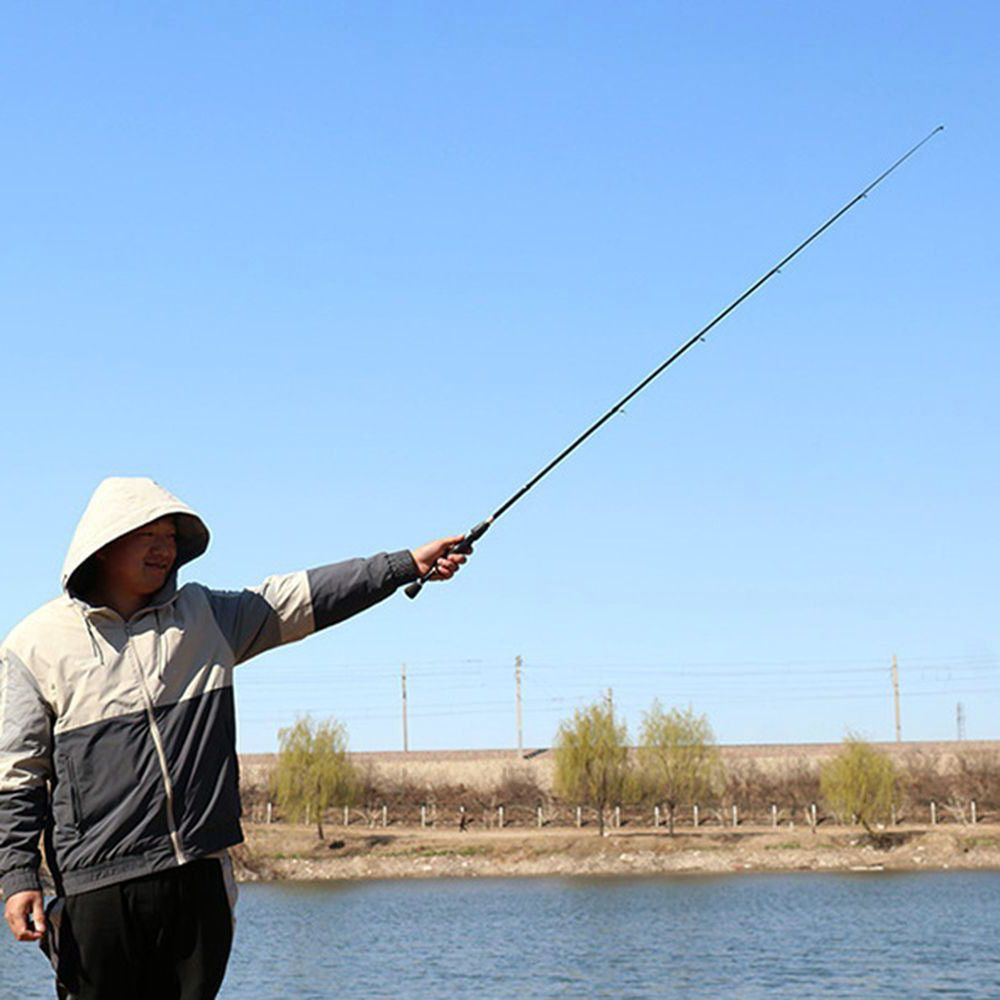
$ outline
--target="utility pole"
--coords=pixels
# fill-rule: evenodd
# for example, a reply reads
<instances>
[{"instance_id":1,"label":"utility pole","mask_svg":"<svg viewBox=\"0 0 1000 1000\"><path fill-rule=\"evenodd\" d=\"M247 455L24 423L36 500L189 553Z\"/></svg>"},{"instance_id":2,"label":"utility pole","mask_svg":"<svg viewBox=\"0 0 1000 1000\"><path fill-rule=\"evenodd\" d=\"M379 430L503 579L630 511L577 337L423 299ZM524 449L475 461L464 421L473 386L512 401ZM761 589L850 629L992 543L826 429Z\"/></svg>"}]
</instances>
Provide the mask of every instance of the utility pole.
<instances>
[{"instance_id":1,"label":"utility pole","mask_svg":"<svg viewBox=\"0 0 1000 1000\"><path fill-rule=\"evenodd\" d=\"M518 756L523 758L523 729L522 706L521 676L522 664L522 657L518 654L515 659L516 712L517 732L517 746Z\"/></svg>"},{"instance_id":2,"label":"utility pole","mask_svg":"<svg viewBox=\"0 0 1000 1000\"><path fill-rule=\"evenodd\" d=\"M407 695L406 672L406 666L405 662L401 664L401 683L402 705L402 721L403 751L408 753L408 734L407 711Z\"/></svg>"},{"instance_id":3,"label":"utility pole","mask_svg":"<svg viewBox=\"0 0 1000 1000\"><path fill-rule=\"evenodd\" d=\"M897 659L893 654L891 671L894 694L895 720L896 743L901 742L900 692L899 691L899 679Z\"/></svg>"}]
</instances>

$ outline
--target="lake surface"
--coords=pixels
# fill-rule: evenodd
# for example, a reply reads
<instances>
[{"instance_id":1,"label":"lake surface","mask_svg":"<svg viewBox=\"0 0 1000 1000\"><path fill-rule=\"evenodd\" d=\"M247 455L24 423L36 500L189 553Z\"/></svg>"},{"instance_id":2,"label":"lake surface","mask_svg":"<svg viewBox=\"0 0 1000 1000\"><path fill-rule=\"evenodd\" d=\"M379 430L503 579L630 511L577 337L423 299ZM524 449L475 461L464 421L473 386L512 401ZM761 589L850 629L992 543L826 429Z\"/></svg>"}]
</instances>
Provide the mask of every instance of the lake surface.
<instances>
[{"instance_id":1,"label":"lake surface","mask_svg":"<svg viewBox=\"0 0 1000 1000\"><path fill-rule=\"evenodd\" d=\"M236 942L222 996L228 1000L278 1000L356 996L429 998L542 997L1000 997L1000 872L902 874L784 874L582 879L509 879L250 884L241 887ZM52 997L45 962L34 946L18 945L7 933L0 941L0 1000Z\"/></svg>"}]
</instances>

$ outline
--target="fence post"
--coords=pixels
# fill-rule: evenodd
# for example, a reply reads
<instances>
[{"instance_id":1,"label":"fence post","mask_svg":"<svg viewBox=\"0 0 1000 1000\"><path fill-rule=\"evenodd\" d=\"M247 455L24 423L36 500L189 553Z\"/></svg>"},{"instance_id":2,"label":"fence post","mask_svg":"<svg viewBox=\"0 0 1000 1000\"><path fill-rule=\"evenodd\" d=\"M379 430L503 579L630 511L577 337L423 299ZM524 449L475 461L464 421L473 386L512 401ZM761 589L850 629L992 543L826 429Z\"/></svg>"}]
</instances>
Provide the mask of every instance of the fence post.
<instances>
[{"instance_id":1,"label":"fence post","mask_svg":"<svg viewBox=\"0 0 1000 1000\"><path fill-rule=\"evenodd\" d=\"M694 828L698 828L699 824L699 807L696 803L693 806L693 824Z\"/></svg>"},{"instance_id":2,"label":"fence post","mask_svg":"<svg viewBox=\"0 0 1000 1000\"><path fill-rule=\"evenodd\" d=\"M305 811L305 823L307 826L310 825L311 820L310 811L310 807L307 803Z\"/></svg>"},{"instance_id":3,"label":"fence post","mask_svg":"<svg viewBox=\"0 0 1000 1000\"><path fill-rule=\"evenodd\" d=\"M738 808L735 802L732 806L732 815L733 827L735 828L739 825L738 814Z\"/></svg>"},{"instance_id":4,"label":"fence post","mask_svg":"<svg viewBox=\"0 0 1000 1000\"><path fill-rule=\"evenodd\" d=\"M537 825L539 828L543 828L543 810L541 806L537 806Z\"/></svg>"},{"instance_id":5,"label":"fence post","mask_svg":"<svg viewBox=\"0 0 1000 1000\"><path fill-rule=\"evenodd\" d=\"M971 821L972 825L976 825L977 821L977 806L975 800L971 800L970 806L971 810Z\"/></svg>"},{"instance_id":6,"label":"fence post","mask_svg":"<svg viewBox=\"0 0 1000 1000\"><path fill-rule=\"evenodd\" d=\"M930 804L930 808L931 826L936 825L937 821L937 813L936 804L933 800Z\"/></svg>"},{"instance_id":7,"label":"fence post","mask_svg":"<svg viewBox=\"0 0 1000 1000\"><path fill-rule=\"evenodd\" d=\"M498 808L498 824L500 829L504 829L504 806L500 805Z\"/></svg>"},{"instance_id":8,"label":"fence post","mask_svg":"<svg viewBox=\"0 0 1000 1000\"><path fill-rule=\"evenodd\" d=\"M388 822L387 819L387 805L383 804L381 812L382 814L382 824L383 828L387 827Z\"/></svg>"},{"instance_id":9,"label":"fence post","mask_svg":"<svg viewBox=\"0 0 1000 1000\"><path fill-rule=\"evenodd\" d=\"M812 828L815 829L817 822L817 807L815 802L810 805L810 823Z\"/></svg>"},{"instance_id":10,"label":"fence post","mask_svg":"<svg viewBox=\"0 0 1000 1000\"><path fill-rule=\"evenodd\" d=\"M890 817L892 826L897 826L898 822L897 812L895 803L893 803L891 807L891 815Z\"/></svg>"},{"instance_id":11,"label":"fence post","mask_svg":"<svg viewBox=\"0 0 1000 1000\"><path fill-rule=\"evenodd\" d=\"M343 808L343 823L344 827L349 826L349 806L345 805Z\"/></svg>"},{"instance_id":12,"label":"fence post","mask_svg":"<svg viewBox=\"0 0 1000 1000\"><path fill-rule=\"evenodd\" d=\"M423 803L420 808L420 822L421 828L426 828L426 807Z\"/></svg>"},{"instance_id":13,"label":"fence post","mask_svg":"<svg viewBox=\"0 0 1000 1000\"><path fill-rule=\"evenodd\" d=\"M614 821L616 829L621 827L621 809L619 805L616 805L614 812Z\"/></svg>"},{"instance_id":14,"label":"fence post","mask_svg":"<svg viewBox=\"0 0 1000 1000\"><path fill-rule=\"evenodd\" d=\"M660 808L657 804L654 808L654 828L658 828L660 825Z\"/></svg>"},{"instance_id":15,"label":"fence post","mask_svg":"<svg viewBox=\"0 0 1000 1000\"><path fill-rule=\"evenodd\" d=\"M271 801L268 801L266 808L266 823L271 824L273 820L273 806Z\"/></svg>"},{"instance_id":16,"label":"fence post","mask_svg":"<svg viewBox=\"0 0 1000 1000\"><path fill-rule=\"evenodd\" d=\"M577 828L582 828L582 809L579 805L576 808L576 824Z\"/></svg>"},{"instance_id":17,"label":"fence post","mask_svg":"<svg viewBox=\"0 0 1000 1000\"><path fill-rule=\"evenodd\" d=\"M772 827L776 829L778 824L777 811L777 805L772 803L771 809L771 813Z\"/></svg>"}]
</instances>

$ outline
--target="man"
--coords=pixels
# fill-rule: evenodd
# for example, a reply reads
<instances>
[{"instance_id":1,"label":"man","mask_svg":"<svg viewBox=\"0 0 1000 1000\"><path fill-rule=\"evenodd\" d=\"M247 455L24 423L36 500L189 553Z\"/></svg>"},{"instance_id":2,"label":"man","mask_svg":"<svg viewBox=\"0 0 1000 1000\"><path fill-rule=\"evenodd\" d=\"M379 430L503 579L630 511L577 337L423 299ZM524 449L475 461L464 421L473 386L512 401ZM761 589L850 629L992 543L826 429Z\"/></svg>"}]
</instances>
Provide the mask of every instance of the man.
<instances>
[{"instance_id":1,"label":"man","mask_svg":"<svg viewBox=\"0 0 1000 1000\"><path fill-rule=\"evenodd\" d=\"M232 685L233 666L280 644L291 642L361 612L433 567L439 580L452 577L466 557L446 552L456 537L414 548L266 579L259 587L237 592L214 591L197 584L176 585L177 570L207 549L209 532L195 511L147 478L112 478L100 483L76 529L62 572L63 595L22 620L0 646L0 879L7 922L18 941L40 941L55 965L60 996L78 998L214 998L222 982L231 942L231 872L226 849L242 841ZM39 839L44 831L46 860L58 895L46 914L41 893Z\"/></svg>"}]
</instances>

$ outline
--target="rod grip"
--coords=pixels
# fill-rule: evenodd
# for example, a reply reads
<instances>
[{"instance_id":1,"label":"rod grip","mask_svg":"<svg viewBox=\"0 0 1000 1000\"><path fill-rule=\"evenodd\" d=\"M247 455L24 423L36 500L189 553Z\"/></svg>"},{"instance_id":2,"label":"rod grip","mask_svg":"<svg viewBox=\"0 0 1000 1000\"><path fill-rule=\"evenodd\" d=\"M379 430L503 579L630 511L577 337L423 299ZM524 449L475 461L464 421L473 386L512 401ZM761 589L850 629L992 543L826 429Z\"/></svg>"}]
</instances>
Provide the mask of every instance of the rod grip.
<instances>
[{"instance_id":1,"label":"rod grip","mask_svg":"<svg viewBox=\"0 0 1000 1000\"><path fill-rule=\"evenodd\" d=\"M445 555L456 553L469 554L472 550L472 544L485 534L491 525L493 519L488 519L478 524L464 535L460 541L451 546L446 550ZM432 568L404 588L404 592L408 598L415 599L421 591L424 585L434 574L436 568Z\"/></svg>"}]
</instances>

